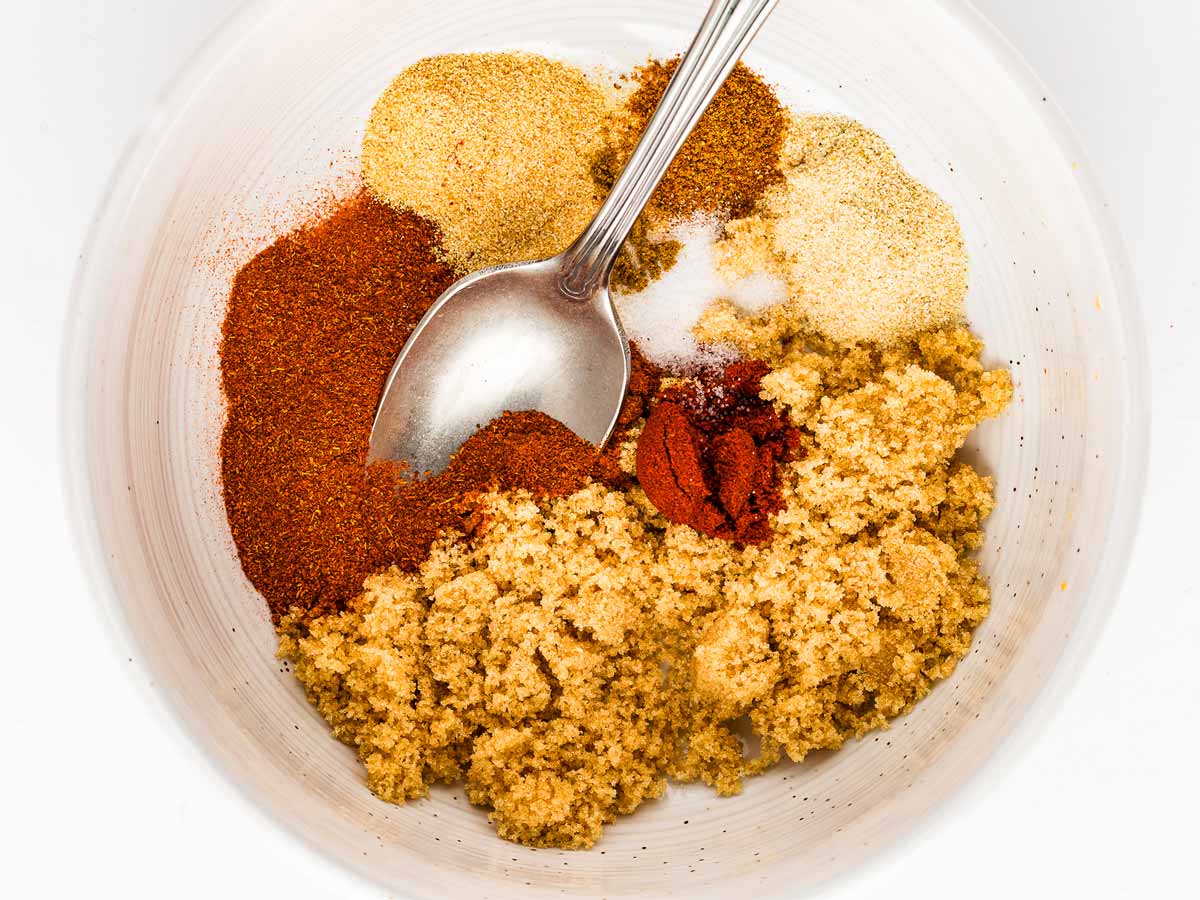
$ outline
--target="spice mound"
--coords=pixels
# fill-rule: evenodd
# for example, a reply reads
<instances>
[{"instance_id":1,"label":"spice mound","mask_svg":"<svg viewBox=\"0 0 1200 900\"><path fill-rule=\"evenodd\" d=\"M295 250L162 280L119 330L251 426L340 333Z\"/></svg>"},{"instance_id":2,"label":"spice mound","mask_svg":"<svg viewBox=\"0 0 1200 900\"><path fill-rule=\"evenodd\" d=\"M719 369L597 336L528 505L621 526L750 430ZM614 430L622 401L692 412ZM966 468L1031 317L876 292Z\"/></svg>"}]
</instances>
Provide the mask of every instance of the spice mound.
<instances>
[{"instance_id":1,"label":"spice mound","mask_svg":"<svg viewBox=\"0 0 1200 900\"><path fill-rule=\"evenodd\" d=\"M482 426L435 476L367 462L370 429L383 384L402 345L433 301L464 268L555 253L581 230L642 130L676 63L652 60L632 73L601 78L529 53L476 53L427 58L404 70L374 104L362 148L363 190L323 219L279 239L240 269L230 291L219 353L228 416L220 449L226 517L245 574L265 599L280 638L279 650L336 737L358 753L370 791L395 804L416 800L435 783L460 783L503 838L539 847L590 848L611 822L663 794L668 781L699 782L726 796L780 760L838 748L906 713L962 660L989 608L989 591L977 560L994 485L958 453L979 423L1002 412L1013 394L1008 372L983 367L983 344L965 327L966 249L950 207L910 177L880 137L840 116L794 114L752 70L738 66L675 160L620 258L617 300L631 339L632 375L613 439L598 450L543 413L515 409Z\"/></svg>"},{"instance_id":2,"label":"spice mound","mask_svg":"<svg viewBox=\"0 0 1200 900\"><path fill-rule=\"evenodd\" d=\"M637 443L636 460L638 481L650 500L667 519L693 527L704 535L743 542L765 542L773 536L767 518L783 506L778 486L778 464L792 457L800 445L800 435L769 402L760 399L761 379L771 370L758 360L729 364L719 376L703 375L694 386L666 390L649 416Z\"/></svg>"},{"instance_id":3,"label":"spice mound","mask_svg":"<svg viewBox=\"0 0 1200 900\"><path fill-rule=\"evenodd\" d=\"M781 181L780 154L788 123L785 112L771 87L755 72L740 62L717 92L653 194L650 203L635 224L612 272L612 285L621 292L640 292L674 266L681 248L681 242L663 234L679 223L702 215L718 221L748 215L769 186ZM633 72L631 78L636 87L613 117L608 142L594 158L591 174L604 194L609 190L636 145L678 65L678 60L650 60Z\"/></svg>"},{"instance_id":4,"label":"spice mound","mask_svg":"<svg viewBox=\"0 0 1200 900\"><path fill-rule=\"evenodd\" d=\"M349 200L326 220L279 239L240 270L229 295L220 348L221 374L227 414L220 450L225 511L244 572L277 618L296 608L308 615L337 611L360 592L365 578L392 565L416 570L439 535L466 528L472 513L463 500L491 489L526 489L541 497L571 493L590 479L610 481L625 478L617 463L618 443L602 456L564 426L536 412L506 415L470 439L438 477L408 482L397 466L367 464L369 435L380 392L399 351L424 312L454 278L437 256L437 230L414 214L395 211L362 194ZM619 436L641 416L646 398L658 389L657 371L637 355Z\"/></svg>"},{"instance_id":5,"label":"spice mound","mask_svg":"<svg viewBox=\"0 0 1200 900\"><path fill-rule=\"evenodd\" d=\"M591 160L600 150L612 100L600 86L574 67L533 54L487 53L437 56L422 60L402 72L376 102L368 121L362 155L364 179L377 198L394 207L423 215L440 227L445 258L463 272L501 263L548 257L560 252L583 230L604 197L591 178Z\"/></svg>"},{"instance_id":6,"label":"spice mound","mask_svg":"<svg viewBox=\"0 0 1200 900\"><path fill-rule=\"evenodd\" d=\"M353 198L324 221L279 239L240 270L229 295L220 348L221 377L228 415L220 449L225 510L244 572L278 617L294 606L316 613L335 611L360 590L364 577L391 564L417 566L438 534L456 520L449 506L421 511L412 498L397 493L397 473L367 465L367 443L379 392L401 346L430 304L454 280L451 271L436 258L436 229L413 214L398 213L364 196Z\"/></svg>"},{"instance_id":7,"label":"spice mound","mask_svg":"<svg viewBox=\"0 0 1200 900\"><path fill-rule=\"evenodd\" d=\"M705 111L653 194L648 216L655 221L688 218L700 212L735 218L750 213L767 188L783 178L778 164L787 122L785 111L769 85L743 63L738 63ZM599 157L593 171L601 186L610 186L642 134L678 65L679 58L649 61L631 75L637 86L625 105L625 116L616 119L618 134L609 155Z\"/></svg>"},{"instance_id":8,"label":"spice mound","mask_svg":"<svg viewBox=\"0 0 1200 900\"><path fill-rule=\"evenodd\" d=\"M789 308L822 333L838 341L888 341L963 321L967 280L966 246L957 220L946 202L903 170L894 153L880 137L853 120L831 115L792 116L782 154L783 182L769 188L755 214L727 225L728 241L717 250L725 271L740 276L769 270L783 277L789 284Z\"/></svg>"},{"instance_id":9,"label":"spice mound","mask_svg":"<svg viewBox=\"0 0 1200 900\"><path fill-rule=\"evenodd\" d=\"M526 489L543 496L563 496L581 488L590 480L618 483L624 476L612 454L603 454L560 422L538 411L506 412L474 434L457 450L444 471L427 482L440 487L455 486L460 497L468 497L485 489L507 490Z\"/></svg>"}]
</instances>

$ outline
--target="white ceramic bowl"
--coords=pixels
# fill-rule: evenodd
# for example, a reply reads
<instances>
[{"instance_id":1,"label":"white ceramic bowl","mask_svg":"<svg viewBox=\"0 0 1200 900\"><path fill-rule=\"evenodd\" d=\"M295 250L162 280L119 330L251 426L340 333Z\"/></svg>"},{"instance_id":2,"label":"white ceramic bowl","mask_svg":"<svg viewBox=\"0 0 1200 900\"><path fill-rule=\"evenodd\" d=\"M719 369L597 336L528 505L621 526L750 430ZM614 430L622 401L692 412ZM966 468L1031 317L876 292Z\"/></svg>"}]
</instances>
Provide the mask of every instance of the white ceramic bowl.
<instances>
[{"instance_id":1,"label":"white ceramic bowl","mask_svg":"<svg viewBox=\"0 0 1200 900\"><path fill-rule=\"evenodd\" d=\"M749 782L741 797L721 800L702 787L671 787L666 798L611 826L591 852L534 851L502 842L456 789L398 808L371 797L351 751L337 743L274 657L275 639L262 603L241 575L224 519L215 454L221 413L215 350L230 274L297 216L288 209L352 160L371 101L402 67L423 55L459 50L526 48L622 67L685 45L701 9L679 0L559 0L329 3L318 0L269 0L249 6L218 33L175 82L120 166L81 263L65 349L65 440L80 543L131 654L186 733L247 796L319 851L407 897L647 896L801 893L909 833L1037 718L1080 662L1111 607L1137 520L1146 450L1146 357L1136 306L1117 240L1070 131L1021 60L971 9L960 4L786 1L747 55L796 107L845 111L885 135L908 168L953 203L965 229L972 260L970 318L987 343L989 362L1010 365L1018 388L1010 412L981 428L969 450L996 479L999 500L981 556L993 589L993 609L959 670L890 731Z\"/></svg>"}]
</instances>

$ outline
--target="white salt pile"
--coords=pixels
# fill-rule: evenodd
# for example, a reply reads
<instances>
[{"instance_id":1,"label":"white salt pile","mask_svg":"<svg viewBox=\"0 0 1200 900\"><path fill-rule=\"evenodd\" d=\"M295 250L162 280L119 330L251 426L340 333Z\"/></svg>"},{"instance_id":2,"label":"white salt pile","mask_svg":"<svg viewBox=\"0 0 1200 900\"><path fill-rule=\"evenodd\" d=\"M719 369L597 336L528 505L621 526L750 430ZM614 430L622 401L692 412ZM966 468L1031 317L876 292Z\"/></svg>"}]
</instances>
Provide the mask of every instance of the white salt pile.
<instances>
[{"instance_id":1,"label":"white salt pile","mask_svg":"<svg viewBox=\"0 0 1200 900\"><path fill-rule=\"evenodd\" d=\"M691 330L705 309L715 300L726 298L747 311L756 311L787 300L786 286L781 279L763 272L734 280L718 272L712 249L722 227L713 218L700 216L676 225L665 236L680 242L682 246L674 266L640 292L616 296L616 302L626 333L654 363L665 366L684 367L725 362L734 355L731 348L700 346Z\"/></svg>"}]
</instances>

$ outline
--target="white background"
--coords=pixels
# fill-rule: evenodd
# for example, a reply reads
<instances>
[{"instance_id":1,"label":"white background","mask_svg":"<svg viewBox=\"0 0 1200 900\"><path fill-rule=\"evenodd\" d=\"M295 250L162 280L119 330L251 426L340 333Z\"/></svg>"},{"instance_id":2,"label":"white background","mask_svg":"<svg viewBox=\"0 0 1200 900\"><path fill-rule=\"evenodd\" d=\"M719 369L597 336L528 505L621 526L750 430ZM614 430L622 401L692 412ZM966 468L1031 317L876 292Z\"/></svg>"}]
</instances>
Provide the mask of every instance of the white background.
<instances>
[{"instance_id":1,"label":"white background","mask_svg":"<svg viewBox=\"0 0 1200 900\"><path fill-rule=\"evenodd\" d=\"M12 897L104 896L375 897L378 893L316 859L244 803L152 714L117 658L76 565L61 509L56 411L60 323L85 230L123 146L171 74L237 3L232 0L36 0L6 5L0 56L0 265L2 417L0 421L0 538L6 634L0 639L2 820L0 894ZM909 846L825 892L831 898L904 897L1195 897L1196 807L1200 797L1200 688L1196 518L1200 505L1200 378L1200 3L1195 0L982 0L980 5L1038 70L1077 128L1104 185L1133 259L1149 334L1153 382L1152 464L1142 527L1120 603L1102 640L1054 718L1009 771L971 808L958 807Z\"/></svg>"}]
</instances>

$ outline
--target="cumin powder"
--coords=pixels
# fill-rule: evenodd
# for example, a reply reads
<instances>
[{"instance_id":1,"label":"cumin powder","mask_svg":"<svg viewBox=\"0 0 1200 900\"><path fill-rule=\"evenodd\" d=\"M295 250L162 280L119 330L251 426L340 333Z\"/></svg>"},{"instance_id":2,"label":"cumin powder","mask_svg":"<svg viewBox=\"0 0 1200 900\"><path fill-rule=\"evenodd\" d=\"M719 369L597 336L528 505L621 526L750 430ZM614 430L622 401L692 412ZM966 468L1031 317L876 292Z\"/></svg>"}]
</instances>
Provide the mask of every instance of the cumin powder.
<instances>
[{"instance_id":1,"label":"cumin powder","mask_svg":"<svg viewBox=\"0 0 1200 900\"><path fill-rule=\"evenodd\" d=\"M748 215L767 188L781 181L780 154L787 128L787 115L770 85L744 63L738 63L694 128L653 194L648 211L656 222L671 222L705 212L722 218L734 218ZM609 153L602 153L593 161L592 174L602 187L610 186L636 145L678 65L679 57L666 60L651 59L631 75L638 85L626 102L623 126Z\"/></svg>"}]
</instances>

